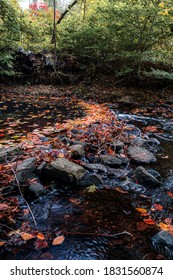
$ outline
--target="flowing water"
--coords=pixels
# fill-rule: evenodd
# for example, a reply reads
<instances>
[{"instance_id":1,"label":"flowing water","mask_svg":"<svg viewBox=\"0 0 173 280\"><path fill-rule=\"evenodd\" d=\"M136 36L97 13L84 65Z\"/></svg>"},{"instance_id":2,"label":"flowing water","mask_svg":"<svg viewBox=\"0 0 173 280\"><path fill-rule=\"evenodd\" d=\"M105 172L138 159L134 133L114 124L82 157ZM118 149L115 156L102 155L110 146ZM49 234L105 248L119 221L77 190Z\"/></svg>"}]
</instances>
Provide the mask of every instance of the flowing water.
<instances>
[{"instance_id":1,"label":"flowing water","mask_svg":"<svg viewBox=\"0 0 173 280\"><path fill-rule=\"evenodd\" d=\"M87 260L104 259L112 260L125 259L157 259L160 257L154 250L151 244L151 237L158 233L158 228L154 225L144 225L140 216L134 207L142 207L150 204L151 200L142 195L136 194L122 193L112 189L109 183L91 193L84 189L80 189L76 187L62 186L57 189L53 189L51 193L41 197L32 203L33 212L37 220L39 231L45 234L49 232L54 236L60 232L65 235L65 241L60 246L52 246L51 243L45 249L33 249L33 243L27 242L27 245L16 246L12 244L8 246L7 250L1 252L1 259L47 259L70 260L83 259ZM1 103L1 120L0 129L9 129L8 123L18 123L17 129L18 133L24 133L33 129L33 118L35 124L40 126L49 125L50 122L55 122L55 113L59 112L59 121L63 121L68 118L74 119L85 114L78 104L70 103L66 102L66 106L48 105L41 106L37 104L30 104L23 102L5 101ZM147 126L157 126L157 132L147 132L147 137L156 137L160 142L161 149L157 152L157 163L152 165L152 169L159 171L162 177L162 185L173 186L173 137L172 133L173 123L171 118L154 115L146 116L141 113L136 115L127 108L121 107L117 113L118 118L138 127L143 132ZM40 115L43 110L45 112L44 117ZM10 136L7 132L6 139Z\"/></svg>"}]
</instances>

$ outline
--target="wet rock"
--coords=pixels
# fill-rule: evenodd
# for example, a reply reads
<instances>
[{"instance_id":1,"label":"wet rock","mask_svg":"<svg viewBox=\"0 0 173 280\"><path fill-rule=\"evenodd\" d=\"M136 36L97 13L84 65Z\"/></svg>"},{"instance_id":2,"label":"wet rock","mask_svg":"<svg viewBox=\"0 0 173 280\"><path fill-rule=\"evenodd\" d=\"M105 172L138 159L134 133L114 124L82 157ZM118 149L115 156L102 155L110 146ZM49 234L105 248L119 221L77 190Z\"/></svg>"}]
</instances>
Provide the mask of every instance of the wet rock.
<instances>
[{"instance_id":1,"label":"wet rock","mask_svg":"<svg viewBox=\"0 0 173 280\"><path fill-rule=\"evenodd\" d=\"M148 171L148 173L152 175L156 178L160 178L161 176L159 172L155 170L151 169L146 170Z\"/></svg>"},{"instance_id":2,"label":"wet rock","mask_svg":"<svg viewBox=\"0 0 173 280\"><path fill-rule=\"evenodd\" d=\"M127 176L127 174L130 172L126 169L116 169L118 168L114 169L116 168L110 168L109 166L108 171L108 176L115 176L117 178L121 178Z\"/></svg>"},{"instance_id":3,"label":"wet rock","mask_svg":"<svg viewBox=\"0 0 173 280\"><path fill-rule=\"evenodd\" d=\"M103 164L114 167L120 167L122 164L122 160L115 156L111 155L101 155L100 158L103 163Z\"/></svg>"},{"instance_id":4,"label":"wet rock","mask_svg":"<svg viewBox=\"0 0 173 280\"><path fill-rule=\"evenodd\" d=\"M41 184L37 182L35 183L33 183L29 185L29 190L37 197L42 196L40 195L44 194L45 190L44 191L44 186Z\"/></svg>"},{"instance_id":5,"label":"wet rock","mask_svg":"<svg viewBox=\"0 0 173 280\"><path fill-rule=\"evenodd\" d=\"M48 176L59 179L61 181L73 183L75 183L81 179L83 178L86 173L86 170L82 167L64 158L58 158L57 160L52 162L48 165L46 166L45 170L45 174Z\"/></svg>"},{"instance_id":6,"label":"wet rock","mask_svg":"<svg viewBox=\"0 0 173 280\"><path fill-rule=\"evenodd\" d=\"M106 169L105 165L101 164L87 163L89 164L85 164L84 167L87 169L95 171L99 171L105 173L107 172L107 167Z\"/></svg>"},{"instance_id":7,"label":"wet rock","mask_svg":"<svg viewBox=\"0 0 173 280\"><path fill-rule=\"evenodd\" d=\"M124 143L121 141L118 141L114 142L115 151L118 152L122 151L124 147Z\"/></svg>"},{"instance_id":8,"label":"wet rock","mask_svg":"<svg viewBox=\"0 0 173 280\"><path fill-rule=\"evenodd\" d=\"M173 258L173 235L172 235L168 232L163 230L158 233L152 238L152 244L155 250L159 253L160 253L164 254L167 258L172 260Z\"/></svg>"},{"instance_id":9,"label":"wet rock","mask_svg":"<svg viewBox=\"0 0 173 280\"><path fill-rule=\"evenodd\" d=\"M129 146L128 151L128 156L132 159L130 160L136 163L138 163L141 164L139 163L147 164L151 163L156 162L156 159L154 155L149 151L144 148L137 146L131 146L133 145Z\"/></svg>"},{"instance_id":10,"label":"wet rock","mask_svg":"<svg viewBox=\"0 0 173 280\"><path fill-rule=\"evenodd\" d=\"M143 185L137 184L135 183L128 179L126 180L120 184L120 188L121 187L125 190L129 192L136 193L144 193L146 191L145 187L141 186Z\"/></svg>"},{"instance_id":11,"label":"wet rock","mask_svg":"<svg viewBox=\"0 0 173 280\"><path fill-rule=\"evenodd\" d=\"M166 190L173 192L173 175L170 175L166 180L163 185L163 188Z\"/></svg>"},{"instance_id":12,"label":"wet rock","mask_svg":"<svg viewBox=\"0 0 173 280\"><path fill-rule=\"evenodd\" d=\"M97 185L95 186L103 184L103 182L100 176L96 174L86 174L86 176L84 176L84 178L79 181L78 184L80 186L86 187L92 185Z\"/></svg>"},{"instance_id":13,"label":"wet rock","mask_svg":"<svg viewBox=\"0 0 173 280\"><path fill-rule=\"evenodd\" d=\"M25 180L28 179L31 174L35 171L36 167L36 159L35 157L31 157L26 159L22 162L17 165L16 172L16 176L19 182L20 183Z\"/></svg>"},{"instance_id":14,"label":"wet rock","mask_svg":"<svg viewBox=\"0 0 173 280\"><path fill-rule=\"evenodd\" d=\"M144 168L140 166L138 167L137 167L134 173L134 179L138 181L141 184L147 187L151 187L151 188L153 187L154 188L159 186L160 184L160 182L151 174Z\"/></svg>"},{"instance_id":15,"label":"wet rock","mask_svg":"<svg viewBox=\"0 0 173 280\"><path fill-rule=\"evenodd\" d=\"M5 162L5 158L7 157L7 159L16 156L14 155L19 155L23 154L22 149L21 151L20 147L16 146L15 147L11 147L5 148L0 149L0 162Z\"/></svg>"},{"instance_id":16,"label":"wet rock","mask_svg":"<svg viewBox=\"0 0 173 280\"><path fill-rule=\"evenodd\" d=\"M83 146L84 145L78 144L74 145L73 145L69 147L72 152L72 157L75 158L79 158L83 156L84 156L85 152Z\"/></svg>"},{"instance_id":17,"label":"wet rock","mask_svg":"<svg viewBox=\"0 0 173 280\"><path fill-rule=\"evenodd\" d=\"M119 101L121 103L127 105L133 105L134 104L134 100L132 96L128 95L127 96L123 96Z\"/></svg>"},{"instance_id":18,"label":"wet rock","mask_svg":"<svg viewBox=\"0 0 173 280\"><path fill-rule=\"evenodd\" d=\"M46 162L43 161L36 169L36 173L39 174L43 173L44 169L46 166Z\"/></svg>"}]
</instances>

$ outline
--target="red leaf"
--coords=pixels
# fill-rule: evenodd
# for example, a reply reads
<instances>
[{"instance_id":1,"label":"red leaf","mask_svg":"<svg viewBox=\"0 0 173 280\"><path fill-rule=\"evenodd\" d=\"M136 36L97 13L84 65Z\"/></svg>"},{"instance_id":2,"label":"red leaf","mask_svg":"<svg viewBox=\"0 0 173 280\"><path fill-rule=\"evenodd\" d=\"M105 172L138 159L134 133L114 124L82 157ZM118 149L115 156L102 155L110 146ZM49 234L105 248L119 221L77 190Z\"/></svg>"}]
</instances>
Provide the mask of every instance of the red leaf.
<instances>
[{"instance_id":1,"label":"red leaf","mask_svg":"<svg viewBox=\"0 0 173 280\"><path fill-rule=\"evenodd\" d=\"M4 203L1 203L0 206L0 211L7 211L5 210L10 209L10 206Z\"/></svg>"},{"instance_id":2,"label":"red leaf","mask_svg":"<svg viewBox=\"0 0 173 280\"><path fill-rule=\"evenodd\" d=\"M44 248L49 247L47 242L45 240L37 239L35 243L35 249L40 249Z\"/></svg>"},{"instance_id":3,"label":"red leaf","mask_svg":"<svg viewBox=\"0 0 173 280\"><path fill-rule=\"evenodd\" d=\"M154 220L150 218L146 219L144 219L144 222L147 224L152 225L156 224Z\"/></svg>"}]
</instances>

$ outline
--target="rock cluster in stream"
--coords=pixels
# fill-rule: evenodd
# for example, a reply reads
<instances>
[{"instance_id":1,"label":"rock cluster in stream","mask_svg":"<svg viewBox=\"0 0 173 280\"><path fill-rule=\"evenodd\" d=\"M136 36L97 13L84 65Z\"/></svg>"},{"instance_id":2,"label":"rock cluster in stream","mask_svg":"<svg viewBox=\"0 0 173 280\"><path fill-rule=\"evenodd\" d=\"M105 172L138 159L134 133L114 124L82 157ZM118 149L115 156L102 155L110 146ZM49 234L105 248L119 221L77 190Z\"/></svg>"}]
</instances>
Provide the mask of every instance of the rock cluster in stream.
<instances>
[{"instance_id":1,"label":"rock cluster in stream","mask_svg":"<svg viewBox=\"0 0 173 280\"><path fill-rule=\"evenodd\" d=\"M54 188L59 188L60 184L71 184L72 187L87 187L93 185L97 186L98 188L107 185L113 188L120 187L125 191L132 193L144 193L149 189L158 189L160 186L160 176L158 172L148 167L149 164L156 162L156 158L153 152L158 144L158 142L154 139L146 140L137 138L135 143L129 143L126 154L124 151L125 144L120 141L115 142L116 155L102 154L99 156L87 156L85 150L85 143L79 142L70 144L68 149L71 149L71 160L64 158L58 158L50 163L42 162L38 166L36 157L27 158L17 164L15 171L16 175L15 181L8 186L3 188L2 192L8 193L17 191L17 184L20 184L23 189L25 195L29 195L32 199L34 199L48 192L43 185L43 178L47 180ZM173 236L164 232L160 232L153 237L152 242L155 249L167 255L169 258L173 258ZM9 148L4 148L0 150L0 163L9 158L11 159L23 152L17 147L11 147ZM73 161L73 159L80 159L80 165ZM70 139L66 137L66 141L70 143Z\"/></svg>"}]
</instances>

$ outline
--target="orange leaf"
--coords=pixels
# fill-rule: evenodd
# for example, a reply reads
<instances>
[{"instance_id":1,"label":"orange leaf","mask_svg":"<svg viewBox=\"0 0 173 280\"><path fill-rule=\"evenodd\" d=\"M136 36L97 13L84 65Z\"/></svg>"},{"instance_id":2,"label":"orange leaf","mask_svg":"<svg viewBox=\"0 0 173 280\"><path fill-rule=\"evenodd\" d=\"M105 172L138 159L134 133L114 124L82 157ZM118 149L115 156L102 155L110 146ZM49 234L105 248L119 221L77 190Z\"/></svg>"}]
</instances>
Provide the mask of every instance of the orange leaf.
<instances>
[{"instance_id":1,"label":"orange leaf","mask_svg":"<svg viewBox=\"0 0 173 280\"><path fill-rule=\"evenodd\" d=\"M41 233L40 232L37 234L37 238L41 239L42 240L46 239L45 238L45 236Z\"/></svg>"},{"instance_id":2,"label":"orange leaf","mask_svg":"<svg viewBox=\"0 0 173 280\"><path fill-rule=\"evenodd\" d=\"M169 230L169 225L166 224L162 222L161 223L160 221L159 226L162 230L167 231Z\"/></svg>"},{"instance_id":3,"label":"orange leaf","mask_svg":"<svg viewBox=\"0 0 173 280\"><path fill-rule=\"evenodd\" d=\"M148 219L144 219L144 221L146 224L153 225L155 224L155 221L153 219L149 218Z\"/></svg>"},{"instance_id":4,"label":"orange leaf","mask_svg":"<svg viewBox=\"0 0 173 280\"><path fill-rule=\"evenodd\" d=\"M120 193L127 194L129 192L124 190L120 187L118 187L114 189Z\"/></svg>"},{"instance_id":5,"label":"orange leaf","mask_svg":"<svg viewBox=\"0 0 173 280\"><path fill-rule=\"evenodd\" d=\"M140 213L147 213L147 210L144 208L134 208Z\"/></svg>"},{"instance_id":6,"label":"orange leaf","mask_svg":"<svg viewBox=\"0 0 173 280\"><path fill-rule=\"evenodd\" d=\"M4 241L0 241L0 246L2 246L6 243Z\"/></svg>"},{"instance_id":7,"label":"orange leaf","mask_svg":"<svg viewBox=\"0 0 173 280\"><path fill-rule=\"evenodd\" d=\"M149 213L141 213L140 216L145 217L149 216Z\"/></svg>"},{"instance_id":8,"label":"orange leaf","mask_svg":"<svg viewBox=\"0 0 173 280\"><path fill-rule=\"evenodd\" d=\"M66 238L62 235L57 237L53 240L52 245L58 245L62 244L65 239Z\"/></svg>"},{"instance_id":9,"label":"orange leaf","mask_svg":"<svg viewBox=\"0 0 173 280\"><path fill-rule=\"evenodd\" d=\"M31 239L36 238L34 236L28 233L22 233L21 235L22 239L26 241Z\"/></svg>"}]
</instances>

